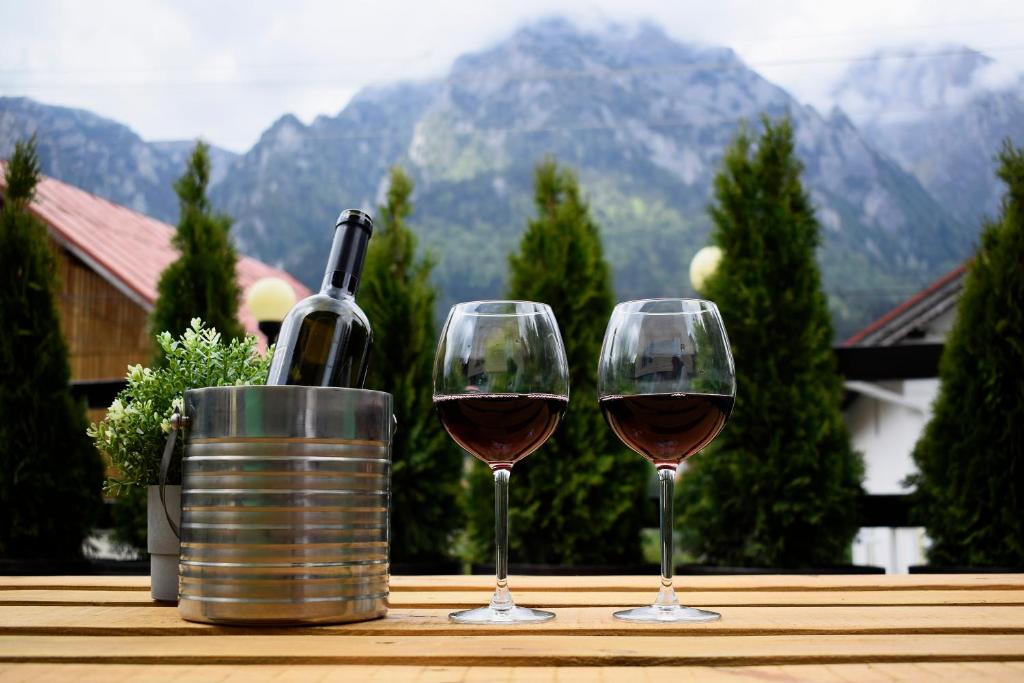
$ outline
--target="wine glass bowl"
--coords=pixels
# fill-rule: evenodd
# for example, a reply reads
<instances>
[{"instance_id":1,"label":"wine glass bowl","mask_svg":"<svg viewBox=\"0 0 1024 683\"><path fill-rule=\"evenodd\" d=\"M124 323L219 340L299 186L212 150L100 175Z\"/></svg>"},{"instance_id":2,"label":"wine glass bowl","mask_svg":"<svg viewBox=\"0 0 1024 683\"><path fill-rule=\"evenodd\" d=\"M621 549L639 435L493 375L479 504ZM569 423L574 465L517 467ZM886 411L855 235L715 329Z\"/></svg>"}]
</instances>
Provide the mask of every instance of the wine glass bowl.
<instances>
[{"instance_id":1,"label":"wine glass bowl","mask_svg":"<svg viewBox=\"0 0 1024 683\"><path fill-rule=\"evenodd\" d=\"M654 464L658 472L660 504L662 587L654 605L616 612L615 617L628 621L653 622L711 621L721 617L717 613L679 606L672 583L673 571L672 508L675 477L679 464L708 445L723 428L731 412L735 397L735 370L728 340L718 309L712 302L694 299L652 299L620 303L614 309L603 341L598 368L598 392L600 406L610 427L625 445Z\"/></svg>"},{"instance_id":2,"label":"wine glass bowl","mask_svg":"<svg viewBox=\"0 0 1024 683\"><path fill-rule=\"evenodd\" d=\"M460 446L492 468L495 484L496 589L489 606L450 614L451 620L460 623L487 624L533 623L552 619L553 613L516 606L507 587L508 482L514 464L540 447L554 432L568 404L568 366L559 330L551 309L545 304L521 301L478 301L458 304L451 309L439 340L434 369L434 407L446 431Z\"/></svg>"}]
</instances>

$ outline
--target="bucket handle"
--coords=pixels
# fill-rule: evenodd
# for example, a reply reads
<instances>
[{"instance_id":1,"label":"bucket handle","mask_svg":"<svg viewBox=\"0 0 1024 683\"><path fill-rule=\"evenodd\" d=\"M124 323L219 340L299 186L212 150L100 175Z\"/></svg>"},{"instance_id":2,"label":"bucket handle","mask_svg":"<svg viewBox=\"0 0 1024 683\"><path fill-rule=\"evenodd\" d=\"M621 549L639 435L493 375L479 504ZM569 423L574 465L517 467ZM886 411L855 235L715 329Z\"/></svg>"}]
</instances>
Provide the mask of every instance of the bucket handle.
<instances>
[{"instance_id":1,"label":"bucket handle","mask_svg":"<svg viewBox=\"0 0 1024 683\"><path fill-rule=\"evenodd\" d=\"M188 419L181 415L180 409L176 407L170 419L170 429L161 460L159 474L159 491L161 503L169 526L179 540L181 536L177 523L173 520L167 509L166 503L165 490L170 465L177 439L178 431L186 425Z\"/></svg>"}]
</instances>

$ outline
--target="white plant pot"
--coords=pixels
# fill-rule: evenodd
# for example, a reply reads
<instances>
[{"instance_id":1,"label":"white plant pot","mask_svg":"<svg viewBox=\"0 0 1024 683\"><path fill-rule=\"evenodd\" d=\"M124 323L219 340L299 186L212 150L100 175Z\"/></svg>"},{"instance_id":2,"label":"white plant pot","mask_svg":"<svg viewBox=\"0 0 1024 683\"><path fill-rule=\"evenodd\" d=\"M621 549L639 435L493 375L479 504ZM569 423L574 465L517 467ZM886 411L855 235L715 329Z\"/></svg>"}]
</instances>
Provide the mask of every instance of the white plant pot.
<instances>
[{"instance_id":1,"label":"white plant pot","mask_svg":"<svg viewBox=\"0 0 1024 683\"><path fill-rule=\"evenodd\" d=\"M148 510L147 549L150 555L151 573L151 595L154 600L165 601L178 601L178 569L180 546L180 540L166 519L168 514L180 528L181 510L180 502L181 494L181 485L165 486L166 514L160 496L160 486L148 486L147 502Z\"/></svg>"}]
</instances>

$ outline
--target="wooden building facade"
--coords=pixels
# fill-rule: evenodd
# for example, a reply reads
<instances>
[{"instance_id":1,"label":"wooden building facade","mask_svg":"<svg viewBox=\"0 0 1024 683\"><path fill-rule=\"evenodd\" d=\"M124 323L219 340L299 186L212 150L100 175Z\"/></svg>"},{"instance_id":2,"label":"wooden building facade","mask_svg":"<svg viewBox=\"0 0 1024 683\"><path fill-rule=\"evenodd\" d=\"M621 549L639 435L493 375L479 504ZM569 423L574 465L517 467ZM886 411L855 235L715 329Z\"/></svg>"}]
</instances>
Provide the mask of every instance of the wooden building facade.
<instances>
[{"instance_id":1,"label":"wooden building facade","mask_svg":"<svg viewBox=\"0 0 1024 683\"><path fill-rule=\"evenodd\" d=\"M58 272L61 285L59 307L63 331L68 347L72 379L77 382L100 382L121 379L127 366L139 363L149 364L153 353L153 342L148 330L148 311L117 289L72 253L62 248L57 248Z\"/></svg>"}]
</instances>

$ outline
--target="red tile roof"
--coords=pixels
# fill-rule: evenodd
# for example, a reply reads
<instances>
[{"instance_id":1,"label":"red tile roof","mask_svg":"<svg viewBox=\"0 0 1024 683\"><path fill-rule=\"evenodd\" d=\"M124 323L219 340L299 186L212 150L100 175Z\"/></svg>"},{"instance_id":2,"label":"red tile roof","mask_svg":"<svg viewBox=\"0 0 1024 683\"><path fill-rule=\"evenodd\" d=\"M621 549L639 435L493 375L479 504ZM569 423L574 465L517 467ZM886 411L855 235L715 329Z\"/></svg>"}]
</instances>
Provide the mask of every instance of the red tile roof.
<instances>
[{"instance_id":1,"label":"red tile roof","mask_svg":"<svg viewBox=\"0 0 1024 683\"><path fill-rule=\"evenodd\" d=\"M48 225L55 240L84 261L112 284L147 310L151 310L157 297L157 285L161 272L178 257L170 241L175 227L49 177L42 176L29 209ZM280 277L291 285L299 299L309 295L309 290L288 273L251 258L240 256L237 265L238 282L244 293L255 281L268 276ZM238 317L247 331L256 334L258 324L241 304ZM4 163L0 161L0 190L5 189Z\"/></svg>"},{"instance_id":2,"label":"red tile roof","mask_svg":"<svg viewBox=\"0 0 1024 683\"><path fill-rule=\"evenodd\" d=\"M895 307L865 327L855 333L843 342L841 346L855 346L866 337L880 329L890 322L912 309L918 304L964 275L969 261L948 272L919 292Z\"/></svg>"}]
</instances>

